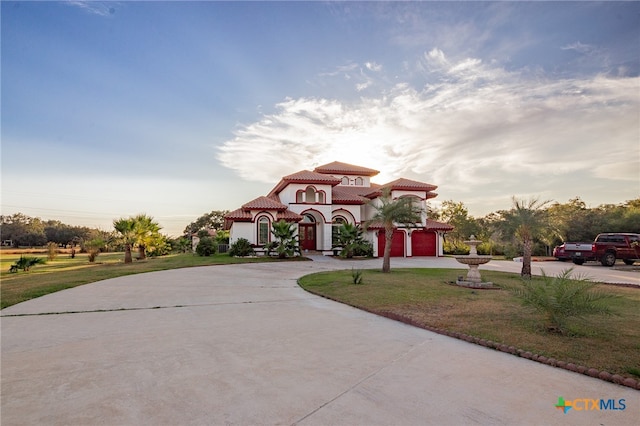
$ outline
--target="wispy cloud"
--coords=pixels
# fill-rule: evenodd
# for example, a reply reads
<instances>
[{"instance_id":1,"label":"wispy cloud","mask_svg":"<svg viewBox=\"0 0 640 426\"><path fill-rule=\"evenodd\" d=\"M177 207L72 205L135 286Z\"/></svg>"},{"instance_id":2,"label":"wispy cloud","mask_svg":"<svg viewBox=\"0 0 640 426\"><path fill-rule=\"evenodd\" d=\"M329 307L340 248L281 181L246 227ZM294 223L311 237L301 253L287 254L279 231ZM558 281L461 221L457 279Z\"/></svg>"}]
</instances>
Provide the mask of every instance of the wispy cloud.
<instances>
[{"instance_id":1,"label":"wispy cloud","mask_svg":"<svg viewBox=\"0 0 640 426\"><path fill-rule=\"evenodd\" d=\"M67 0L65 3L70 6L78 7L90 14L102 16L106 17L114 14L119 4L116 2L92 1L90 0Z\"/></svg>"},{"instance_id":2,"label":"wispy cloud","mask_svg":"<svg viewBox=\"0 0 640 426\"><path fill-rule=\"evenodd\" d=\"M595 47L593 46L588 44L584 44L578 41L561 47L561 50L572 50L576 51L580 53L589 53L594 51Z\"/></svg>"},{"instance_id":3,"label":"wispy cloud","mask_svg":"<svg viewBox=\"0 0 640 426\"><path fill-rule=\"evenodd\" d=\"M354 104L333 99L313 98L288 99L275 106L277 111L241 128L220 149L218 157L223 165L234 170L244 179L272 182L291 172L336 160L365 165L382 171L379 182L404 175L433 183L452 192L472 194L480 188L489 188L493 185L523 190L544 191L550 180L573 175L585 175L585 191L591 179L615 181L629 179L629 171L640 171L640 137L637 121L640 105L638 94L640 78L614 78L603 76L581 79L550 80L538 75L535 79L520 72L509 72L475 58L452 61L439 49L434 49L423 56L424 70L434 76L432 83L418 90L404 82L374 97L362 98Z\"/></svg>"}]
</instances>

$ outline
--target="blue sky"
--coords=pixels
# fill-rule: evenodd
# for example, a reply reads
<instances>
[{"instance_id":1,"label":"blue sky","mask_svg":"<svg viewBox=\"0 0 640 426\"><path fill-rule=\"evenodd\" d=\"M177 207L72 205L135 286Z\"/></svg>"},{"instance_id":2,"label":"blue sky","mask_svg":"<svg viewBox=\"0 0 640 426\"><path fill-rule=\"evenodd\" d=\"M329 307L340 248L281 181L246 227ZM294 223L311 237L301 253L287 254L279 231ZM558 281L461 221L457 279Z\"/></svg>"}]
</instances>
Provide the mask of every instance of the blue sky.
<instances>
[{"instance_id":1,"label":"blue sky","mask_svg":"<svg viewBox=\"0 0 640 426\"><path fill-rule=\"evenodd\" d=\"M234 208L269 191L282 176L336 160L381 170L377 184L403 177L439 185L437 201L462 201L476 217L511 206L511 197L548 199L563 202L579 195L587 204L618 203L640 197L640 2L366 2L1 2L2 214L19 213L110 230L114 218L142 213L153 215L169 235L179 235L186 225L207 211Z\"/></svg>"}]
</instances>

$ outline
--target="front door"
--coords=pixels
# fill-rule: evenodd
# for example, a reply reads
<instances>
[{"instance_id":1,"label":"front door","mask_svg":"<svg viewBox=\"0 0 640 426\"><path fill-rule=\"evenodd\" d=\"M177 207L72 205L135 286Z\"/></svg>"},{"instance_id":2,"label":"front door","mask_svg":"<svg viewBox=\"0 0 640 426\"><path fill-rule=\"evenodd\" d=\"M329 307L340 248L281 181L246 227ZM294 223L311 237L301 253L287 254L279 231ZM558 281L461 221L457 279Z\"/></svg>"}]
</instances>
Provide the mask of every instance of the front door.
<instances>
[{"instance_id":1,"label":"front door","mask_svg":"<svg viewBox=\"0 0 640 426\"><path fill-rule=\"evenodd\" d=\"M302 250L316 250L315 224L311 223L307 224L301 223L299 226L299 234L300 246Z\"/></svg>"}]
</instances>

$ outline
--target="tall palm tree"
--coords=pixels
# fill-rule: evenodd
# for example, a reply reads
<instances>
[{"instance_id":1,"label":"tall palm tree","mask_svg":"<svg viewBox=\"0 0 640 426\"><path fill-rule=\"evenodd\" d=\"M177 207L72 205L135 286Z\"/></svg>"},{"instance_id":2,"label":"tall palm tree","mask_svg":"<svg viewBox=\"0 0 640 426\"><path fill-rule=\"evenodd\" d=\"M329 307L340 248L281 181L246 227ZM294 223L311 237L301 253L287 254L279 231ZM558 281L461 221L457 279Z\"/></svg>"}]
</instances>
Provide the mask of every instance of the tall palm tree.
<instances>
[{"instance_id":1,"label":"tall palm tree","mask_svg":"<svg viewBox=\"0 0 640 426\"><path fill-rule=\"evenodd\" d=\"M146 259L146 248L156 240L161 228L159 224L154 221L152 217L145 214L140 214L133 217L134 225L135 243L138 248L138 259Z\"/></svg>"},{"instance_id":2,"label":"tall palm tree","mask_svg":"<svg viewBox=\"0 0 640 426\"><path fill-rule=\"evenodd\" d=\"M131 250L132 246L135 242L135 223L134 218L122 218L114 220L113 224L114 228L120 235L122 239L125 246L125 254L124 263L132 263L132 259Z\"/></svg>"},{"instance_id":3,"label":"tall palm tree","mask_svg":"<svg viewBox=\"0 0 640 426\"><path fill-rule=\"evenodd\" d=\"M523 244L523 263L521 272L521 276L528 279L531 278L531 258L534 239L539 237L547 225L547 213L544 208L550 201L540 201L536 198L528 200L521 200L512 196L513 206L512 210L500 212L502 219L500 227L505 235L512 235Z\"/></svg>"},{"instance_id":4,"label":"tall palm tree","mask_svg":"<svg viewBox=\"0 0 640 426\"><path fill-rule=\"evenodd\" d=\"M384 273L390 272L390 261L393 235L396 224L403 224L407 226L415 226L415 224L421 222L423 210L422 208L413 204L412 199L407 197L395 199L392 198L391 189L383 189L382 195L378 198L379 204L371 204L376 211L372 218L364 224L366 229L374 223L382 223L385 233L385 242L382 271Z\"/></svg>"}]
</instances>

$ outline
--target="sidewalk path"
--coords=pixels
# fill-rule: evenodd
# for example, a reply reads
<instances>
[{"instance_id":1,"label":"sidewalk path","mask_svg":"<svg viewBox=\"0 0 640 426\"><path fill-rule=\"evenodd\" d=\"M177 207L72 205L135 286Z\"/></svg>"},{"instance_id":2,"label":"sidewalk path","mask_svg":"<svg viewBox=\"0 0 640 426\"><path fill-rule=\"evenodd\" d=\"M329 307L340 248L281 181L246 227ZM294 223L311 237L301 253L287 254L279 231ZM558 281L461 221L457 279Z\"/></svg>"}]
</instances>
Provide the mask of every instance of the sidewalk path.
<instances>
[{"instance_id":1,"label":"sidewalk path","mask_svg":"<svg viewBox=\"0 0 640 426\"><path fill-rule=\"evenodd\" d=\"M353 263L318 257L314 262L303 262L215 266L156 272L107 280L66 290L2 309L1 425L60 425L264 425L281 424L320 425L405 425L518 424L633 425L640 416L640 395L638 391L530 361L369 314L304 292L295 282L300 276L321 270L350 269ZM561 395L566 401L581 398L625 400L625 411L560 411L554 407ZM454 267L452 259L392 259L392 267ZM639 283L637 275L624 273L612 279ZM354 263L360 267L380 267L380 259ZM492 262L500 271L513 268L510 262Z\"/></svg>"}]
</instances>

